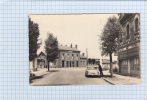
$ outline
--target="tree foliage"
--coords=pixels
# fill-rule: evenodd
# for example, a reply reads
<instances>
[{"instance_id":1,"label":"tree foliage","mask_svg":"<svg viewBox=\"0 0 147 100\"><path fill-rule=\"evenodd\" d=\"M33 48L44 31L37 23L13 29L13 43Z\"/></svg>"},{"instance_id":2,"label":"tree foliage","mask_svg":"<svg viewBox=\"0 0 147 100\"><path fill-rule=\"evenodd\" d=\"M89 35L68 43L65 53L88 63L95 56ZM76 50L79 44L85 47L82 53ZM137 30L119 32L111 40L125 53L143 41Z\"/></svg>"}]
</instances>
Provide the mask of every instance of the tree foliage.
<instances>
[{"instance_id":1,"label":"tree foliage","mask_svg":"<svg viewBox=\"0 0 147 100\"><path fill-rule=\"evenodd\" d=\"M29 61L33 61L34 59L37 55L37 50L39 47L38 43L37 45L38 38L40 34L39 33L39 28L38 24L33 22L34 21L31 21L30 17L29 19Z\"/></svg>"},{"instance_id":2,"label":"tree foliage","mask_svg":"<svg viewBox=\"0 0 147 100\"><path fill-rule=\"evenodd\" d=\"M112 65L112 53L116 52L117 51L119 35L120 35L122 30L121 31L121 26L116 17L114 16L109 18L108 19L106 25L105 25L102 33L100 37L101 41L101 51L102 49L101 53L103 57L104 54L105 56L109 55L110 57L110 67L111 77L113 76Z\"/></svg>"},{"instance_id":3,"label":"tree foliage","mask_svg":"<svg viewBox=\"0 0 147 100\"><path fill-rule=\"evenodd\" d=\"M91 58L89 58L88 61L89 64L91 64Z\"/></svg>"},{"instance_id":4,"label":"tree foliage","mask_svg":"<svg viewBox=\"0 0 147 100\"><path fill-rule=\"evenodd\" d=\"M93 66L95 63L95 59L91 59Z\"/></svg>"},{"instance_id":5,"label":"tree foliage","mask_svg":"<svg viewBox=\"0 0 147 100\"><path fill-rule=\"evenodd\" d=\"M102 33L100 37L101 39L101 45L102 55L106 55L106 56L110 54L111 52L111 54L115 52L116 50L117 52L118 43L118 39L119 35L121 32L121 26L118 21L116 17L114 16L109 18L108 19L106 25L105 25Z\"/></svg>"},{"instance_id":6,"label":"tree foliage","mask_svg":"<svg viewBox=\"0 0 147 100\"><path fill-rule=\"evenodd\" d=\"M45 48L44 46L47 56L48 63L53 62L58 58L58 42L57 38L52 35L54 34L48 33L47 40L46 38L45 44ZM48 65L48 71L49 69L49 63Z\"/></svg>"}]
</instances>

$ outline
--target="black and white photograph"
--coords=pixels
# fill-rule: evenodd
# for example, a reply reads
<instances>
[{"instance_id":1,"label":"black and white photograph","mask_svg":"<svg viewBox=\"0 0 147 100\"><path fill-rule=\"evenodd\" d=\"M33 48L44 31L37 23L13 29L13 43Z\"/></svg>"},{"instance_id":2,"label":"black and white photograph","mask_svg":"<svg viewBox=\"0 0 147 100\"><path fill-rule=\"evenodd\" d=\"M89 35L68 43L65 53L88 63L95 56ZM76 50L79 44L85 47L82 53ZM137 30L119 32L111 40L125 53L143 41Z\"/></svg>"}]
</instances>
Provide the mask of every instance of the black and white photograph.
<instances>
[{"instance_id":1,"label":"black and white photograph","mask_svg":"<svg viewBox=\"0 0 147 100\"><path fill-rule=\"evenodd\" d=\"M28 15L28 25L29 47L29 86L72 86L81 85L79 86L88 85L141 85L141 74L140 39L140 13L111 13L109 14L67 14L59 15L61 14L51 15Z\"/></svg>"}]
</instances>

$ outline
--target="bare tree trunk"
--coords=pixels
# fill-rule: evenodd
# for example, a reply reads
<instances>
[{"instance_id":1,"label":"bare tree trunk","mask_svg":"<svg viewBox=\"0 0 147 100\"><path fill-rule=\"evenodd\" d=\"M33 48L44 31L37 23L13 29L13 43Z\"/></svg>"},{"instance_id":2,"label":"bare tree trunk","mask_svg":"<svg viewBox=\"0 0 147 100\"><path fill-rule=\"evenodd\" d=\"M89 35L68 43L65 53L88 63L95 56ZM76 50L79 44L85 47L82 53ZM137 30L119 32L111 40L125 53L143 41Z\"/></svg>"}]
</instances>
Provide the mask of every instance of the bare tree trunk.
<instances>
[{"instance_id":1,"label":"bare tree trunk","mask_svg":"<svg viewBox=\"0 0 147 100\"><path fill-rule=\"evenodd\" d=\"M35 71L34 60L33 58L33 71Z\"/></svg>"},{"instance_id":2,"label":"bare tree trunk","mask_svg":"<svg viewBox=\"0 0 147 100\"><path fill-rule=\"evenodd\" d=\"M49 61L48 63L48 72L49 70Z\"/></svg>"},{"instance_id":3,"label":"bare tree trunk","mask_svg":"<svg viewBox=\"0 0 147 100\"><path fill-rule=\"evenodd\" d=\"M110 69L111 77L113 77L113 73L112 66L112 53L110 53Z\"/></svg>"}]
</instances>

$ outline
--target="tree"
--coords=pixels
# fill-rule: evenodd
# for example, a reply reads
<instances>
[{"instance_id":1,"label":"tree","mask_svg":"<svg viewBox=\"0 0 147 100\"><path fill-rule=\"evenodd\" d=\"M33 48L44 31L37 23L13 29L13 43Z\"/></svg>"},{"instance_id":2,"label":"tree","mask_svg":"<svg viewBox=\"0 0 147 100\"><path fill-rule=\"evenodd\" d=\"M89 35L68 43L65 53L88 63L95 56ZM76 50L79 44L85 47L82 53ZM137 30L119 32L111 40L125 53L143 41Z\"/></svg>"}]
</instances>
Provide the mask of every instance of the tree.
<instances>
[{"instance_id":1,"label":"tree","mask_svg":"<svg viewBox=\"0 0 147 100\"><path fill-rule=\"evenodd\" d=\"M113 77L112 64L112 53L116 52L117 51L118 43L119 34L121 33L121 26L118 21L116 17L114 16L109 18L108 18L107 22L103 29L103 31L100 37L101 43L101 51L102 49L101 53L103 57L103 55L108 56L109 54L110 60L110 67L111 77Z\"/></svg>"},{"instance_id":2,"label":"tree","mask_svg":"<svg viewBox=\"0 0 147 100\"><path fill-rule=\"evenodd\" d=\"M91 60L93 65L95 64L95 59L93 59Z\"/></svg>"},{"instance_id":3,"label":"tree","mask_svg":"<svg viewBox=\"0 0 147 100\"><path fill-rule=\"evenodd\" d=\"M91 64L91 58L89 58L88 61L89 64Z\"/></svg>"},{"instance_id":4,"label":"tree","mask_svg":"<svg viewBox=\"0 0 147 100\"><path fill-rule=\"evenodd\" d=\"M34 60L36 56L37 58L37 49L40 47L38 43L36 42L38 42L38 38L40 34L39 33L39 28L38 24L33 22L34 21L31 21L30 17L29 19L29 61L33 61L33 68L34 66Z\"/></svg>"},{"instance_id":5,"label":"tree","mask_svg":"<svg viewBox=\"0 0 147 100\"><path fill-rule=\"evenodd\" d=\"M45 50L47 55L46 58L47 56L48 66L48 72L49 70L49 63L51 62L55 62L58 57L58 42L57 38L52 35L54 34L48 33L47 40L46 38L45 45Z\"/></svg>"}]
</instances>

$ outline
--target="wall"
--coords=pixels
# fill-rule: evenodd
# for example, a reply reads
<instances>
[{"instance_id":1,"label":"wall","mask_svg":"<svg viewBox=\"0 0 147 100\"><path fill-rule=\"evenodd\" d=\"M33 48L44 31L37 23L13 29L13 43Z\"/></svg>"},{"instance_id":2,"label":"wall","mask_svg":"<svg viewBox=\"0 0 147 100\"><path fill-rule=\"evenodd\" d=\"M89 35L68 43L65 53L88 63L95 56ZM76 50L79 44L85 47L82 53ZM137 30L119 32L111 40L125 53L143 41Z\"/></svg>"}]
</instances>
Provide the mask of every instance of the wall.
<instances>
[{"instance_id":1,"label":"wall","mask_svg":"<svg viewBox=\"0 0 147 100\"><path fill-rule=\"evenodd\" d=\"M76 64L78 60L78 68L80 64L80 51L61 51L59 53L58 67L62 67L62 61L64 61L64 67L70 67L70 61L71 61L71 66L73 66L73 63L72 62L74 62L74 65L76 67ZM72 54L73 54L73 57L74 59L72 59ZM69 54L69 58L68 58L68 54ZM67 62L68 62L68 66L67 66ZM64 57L63 57L63 54L64 54ZM78 55L78 58L76 57ZM64 58L64 59L63 58Z\"/></svg>"},{"instance_id":2,"label":"wall","mask_svg":"<svg viewBox=\"0 0 147 100\"><path fill-rule=\"evenodd\" d=\"M119 56L118 60L119 58L120 68L120 72L123 74L135 75L133 74L139 75L140 73L140 60L139 61L138 59L138 63L137 65L133 63L136 63L134 62L137 57L139 57L139 60L140 58L140 38L138 39L136 39L135 30L135 19L138 18L138 33L140 33L140 18L139 14L136 14L135 16L129 19L127 19L126 24L125 22L122 26L123 34L123 38L120 49L122 51L119 51ZM127 25L129 25L129 31L130 39L128 40L126 36L127 36ZM132 60L133 58L133 62ZM124 63L125 62L127 63Z\"/></svg>"},{"instance_id":3,"label":"wall","mask_svg":"<svg viewBox=\"0 0 147 100\"><path fill-rule=\"evenodd\" d=\"M83 58L81 58L80 61L80 67L87 67L87 59Z\"/></svg>"}]
</instances>

